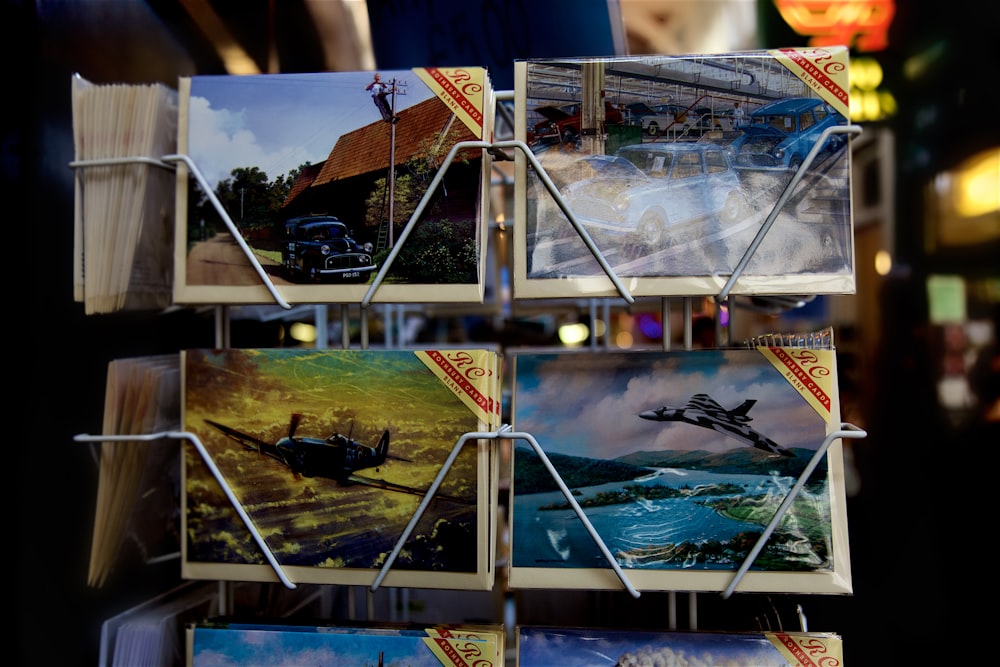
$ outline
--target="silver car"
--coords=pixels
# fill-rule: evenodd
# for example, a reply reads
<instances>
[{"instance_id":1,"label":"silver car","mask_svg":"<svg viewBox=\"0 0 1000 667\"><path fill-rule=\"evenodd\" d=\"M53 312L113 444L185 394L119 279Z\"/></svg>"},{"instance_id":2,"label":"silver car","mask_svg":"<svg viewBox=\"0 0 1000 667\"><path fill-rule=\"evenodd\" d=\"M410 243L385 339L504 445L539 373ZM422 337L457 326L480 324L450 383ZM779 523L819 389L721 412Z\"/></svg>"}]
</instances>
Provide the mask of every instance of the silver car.
<instances>
[{"instance_id":1,"label":"silver car","mask_svg":"<svg viewBox=\"0 0 1000 667\"><path fill-rule=\"evenodd\" d=\"M614 168L604 170L595 177L570 183L563 188L561 194L577 219L591 234L616 236L652 251L708 236L723 238L727 224L744 219L751 211L737 172L733 168L730 154L721 146L709 143L685 142L681 143L645 143L620 147L613 155Z\"/></svg>"}]
</instances>

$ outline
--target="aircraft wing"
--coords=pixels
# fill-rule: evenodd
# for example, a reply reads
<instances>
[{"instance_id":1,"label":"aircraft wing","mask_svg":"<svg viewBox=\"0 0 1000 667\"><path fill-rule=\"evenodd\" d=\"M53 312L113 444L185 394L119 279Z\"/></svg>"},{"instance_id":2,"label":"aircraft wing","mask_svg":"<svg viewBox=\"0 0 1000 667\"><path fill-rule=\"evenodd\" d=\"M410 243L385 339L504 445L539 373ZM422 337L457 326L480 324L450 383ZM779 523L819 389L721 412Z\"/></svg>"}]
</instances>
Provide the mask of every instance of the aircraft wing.
<instances>
[{"instance_id":1,"label":"aircraft wing","mask_svg":"<svg viewBox=\"0 0 1000 667\"><path fill-rule=\"evenodd\" d=\"M424 497L427 493L428 489L419 489L398 484L379 479L366 477L352 474L347 477L349 483L364 485ZM435 493L434 498L448 501L457 504L470 505L474 502L440 493Z\"/></svg>"},{"instance_id":2,"label":"aircraft wing","mask_svg":"<svg viewBox=\"0 0 1000 667\"><path fill-rule=\"evenodd\" d=\"M716 401L707 394L701 393L692 396L685 407L685 409L692 409L701 410L710 413L726 413L727 411Z\"/></svg>"},{"instance_id":3,"label":"aircraft wing","mask_svg":"<svg viewBox=\"0 0 1000 667\"><path fill-rule=\"evenodd\" d=\"M730 410L723 407L714 399L707 394L694 394L687 404L684 409L701 411L712 418L737 423L746 423L753 419L746 414L756 404L756 399L746 399L738 406Z\"/></svg>"},{"instance_id":4,"label":"aircraft wing","mask_svg":"<svg viewBox=\"0 0 1000 667\"><path fill-rule=\"evenodd\" d=\"M245 433L211 420L204 420L209 424L230 438L238 442L248 449L252 450L271 457L283 463L286 461L279 455L274 444L268 443Z\"/></svg>"}]
</instances>

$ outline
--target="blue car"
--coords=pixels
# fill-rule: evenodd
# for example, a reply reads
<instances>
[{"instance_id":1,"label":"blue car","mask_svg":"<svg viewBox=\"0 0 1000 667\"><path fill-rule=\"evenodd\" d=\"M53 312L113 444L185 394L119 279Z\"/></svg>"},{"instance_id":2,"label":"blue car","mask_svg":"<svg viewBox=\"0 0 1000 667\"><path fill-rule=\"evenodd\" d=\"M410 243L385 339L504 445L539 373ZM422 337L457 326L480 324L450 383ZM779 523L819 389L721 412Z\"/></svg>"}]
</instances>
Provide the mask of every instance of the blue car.
<instances>
[{"instance_id":1,"label":"blue car","mask_svg":"<svg viewBox=\"0 0 1000 667\"><path fill-rule=\"evenodd\" d=\"M797 170L822 134L828 127L847 124L847 119L829 104L818 98L798 97L783 99L760 107L750 114L748 123L743 127L744 137L739 141L735 165L740 168L777 169ZM846 134L832 134L826 141L822 152L834 153L846 145Z\"/></svg>"},{"instance_id":2,"label":"blue car","mask_svg":"<svg viewBox=\"0 0 1000 667\"><path fill-rule=\"evenodd\" d=\"M372 258L372 243L357 244L346 224L333 216L316 215L293 218L285 222L285 235L282 241L282 263L287 277L295 282L319 282L328 281L346 283L364 283L373 275L377 267Z\"/></svg>"}]
</instances>

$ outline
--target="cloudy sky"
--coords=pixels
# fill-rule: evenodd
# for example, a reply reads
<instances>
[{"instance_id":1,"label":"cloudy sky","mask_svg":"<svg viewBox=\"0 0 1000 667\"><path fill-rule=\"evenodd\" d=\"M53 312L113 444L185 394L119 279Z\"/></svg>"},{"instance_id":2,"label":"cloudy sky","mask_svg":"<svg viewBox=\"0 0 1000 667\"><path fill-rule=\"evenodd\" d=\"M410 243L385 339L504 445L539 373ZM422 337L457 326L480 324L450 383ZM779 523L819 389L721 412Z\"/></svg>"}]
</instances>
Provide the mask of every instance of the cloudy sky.
<instances>
[{"instance_id":1,"label":"cloudy sky","mask_svg":"<svg viewBox=\"0 0 1000 667\"><path fill-rule=\"evenodd\" d=\"M815 410L760 353L747 349L605 354L575 353L563 354L514 354L514 392L512 418L514 430L530 432L545 451L609 459L636 451L655 451L700 449L718 453L747 446L709 429L681 422L658 422L639 418L637 413L665 406L682 407L694 393L708 393L726 409L732 409L746 399L757 399L748 416L753 417L749 425L783 446L817 449L826 438L822 419Z\"/></svg>"},{"instance_id":2,"label":"cloudy sky","mask_svg":"<svg viewBox=\"0 0 1000 667\"><path fill-rule=\"evenodd\" d=\"M341 135L374 122L381 122L381 117L365 86L373 80L373 72L318 73L233 76L191 76L187 153L213 188L235 168L256 166L267 174L269 180L284 175L306 162L316 164L326 159ZM396 111L421 102L433 94L411 70L386 70L380 72L384 83L396 78L405 94L396 95Z\"/></svg>"}]
</instances>

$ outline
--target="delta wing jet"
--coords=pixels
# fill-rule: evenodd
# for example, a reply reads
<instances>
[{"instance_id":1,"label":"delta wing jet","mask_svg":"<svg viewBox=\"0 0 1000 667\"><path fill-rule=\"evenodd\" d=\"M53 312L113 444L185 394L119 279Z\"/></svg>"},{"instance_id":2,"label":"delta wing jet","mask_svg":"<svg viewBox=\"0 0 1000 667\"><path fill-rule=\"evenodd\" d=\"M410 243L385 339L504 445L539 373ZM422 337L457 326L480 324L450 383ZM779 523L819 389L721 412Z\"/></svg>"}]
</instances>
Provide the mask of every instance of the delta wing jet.
<instances>
[{"instance_id":1,"label":"delta wing jet","mask_svg":"<svg viewBox=\"0 0 1000 667\"><path fill-rule=\"evenodd\" d=\"M757 401L753 399L746 399L738 406L730 410L724 408L707 394L695 394L684 407L674 407L666 406L638 413L641 418L654 421L679 421L714 430L747 445L775 454L788 457L795 457L794 453L753 429L747 424L753 419L747 414Z\"/></svg>"}]
</instances>

